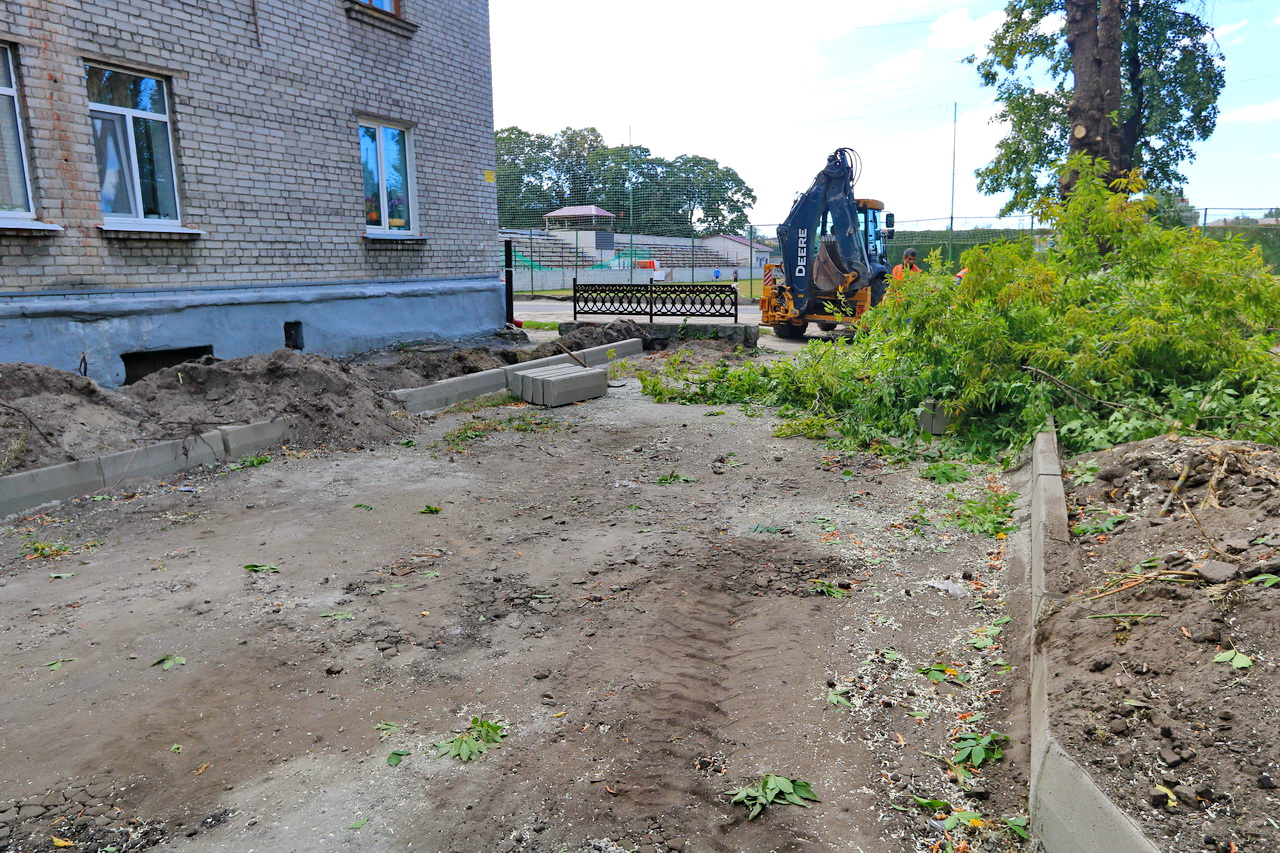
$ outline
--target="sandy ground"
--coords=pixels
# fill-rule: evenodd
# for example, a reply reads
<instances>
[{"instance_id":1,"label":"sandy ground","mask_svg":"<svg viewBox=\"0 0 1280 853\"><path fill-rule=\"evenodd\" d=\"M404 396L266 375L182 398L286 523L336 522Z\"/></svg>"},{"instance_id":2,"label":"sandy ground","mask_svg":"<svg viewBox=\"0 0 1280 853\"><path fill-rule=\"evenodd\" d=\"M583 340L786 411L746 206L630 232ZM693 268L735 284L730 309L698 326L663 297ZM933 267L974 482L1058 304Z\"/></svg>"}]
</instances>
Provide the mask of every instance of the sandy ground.
<instances>
[{"instance_id":1,"label":"sandy ground","mask_svg":"<svg viewBox=\"0 0 1280 853\"><path fill-rule=\"evenodd\" d=\"M872 457L832 458L819 442L771 437L772 422L733 410L651 404L630 380L600 400L517 421L451 451L440 440L449 429L530 415L518 406L409 422L415 446L381 445L356 452L274 455L262 467L197 473L70 502L0 532L0 850L46 850L55 836L77 842L76 850L291 851L778 851L916 851L942 839L942 828L908 794L979 808L991 818L1024 812L1025 740L1015 713L1024 614L1005 604L1010 587L999 542L949 527L950 489L968 497L1000 481L937 485ZM961 789L931 754L948 753L948 737L978 722L1013 736L1004 759ZM754 822L722 795L768 771L808 780L823 802L808 810L776 805ZM476 713L510 723L505 743L469 764L435 756L432 744L456 735ZM913 670L939 661L973 676L968 683L933 685ZM993 648L974 650L974 634L1003 614L1014 618ZM978 829L971 836L974 851L1007 850L1007 832ZM844 599L812 595L813 578L848 588ZM279 572L251 573L245 564L274 564ZM841 690L850 707L829 704L830 690ZM393 749L408 753L396 768L386 762ZM953 580L950 593L928 585Z\"/></svg>"}]
</instances>

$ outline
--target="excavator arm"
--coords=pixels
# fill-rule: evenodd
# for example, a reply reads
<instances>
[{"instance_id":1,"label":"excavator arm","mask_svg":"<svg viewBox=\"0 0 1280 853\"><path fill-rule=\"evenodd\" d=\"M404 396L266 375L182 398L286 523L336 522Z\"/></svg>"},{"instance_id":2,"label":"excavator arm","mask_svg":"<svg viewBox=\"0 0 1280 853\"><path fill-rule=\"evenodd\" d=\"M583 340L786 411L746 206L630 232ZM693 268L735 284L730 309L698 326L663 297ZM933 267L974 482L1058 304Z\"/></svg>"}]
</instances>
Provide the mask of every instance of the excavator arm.
<instances>
[{"instance_id":1,"label":"excavator arm","mask_svg":"<svg viewBox=\"0 0 1280 853\"><path fill-rule=\"evenodd\" d=\"M826 166L816 177L809 189L795 202L789 216L776 230L782 253L783 280L775 290L777 300L785 305L785 313L793 318L820 311L827 302L841 307L853 293L871 284L871 270L865 244L859 233L857 204L854 193L854 162L857 156L853 149L841 148L829 155Z\"/></svg>"}]
</instances>

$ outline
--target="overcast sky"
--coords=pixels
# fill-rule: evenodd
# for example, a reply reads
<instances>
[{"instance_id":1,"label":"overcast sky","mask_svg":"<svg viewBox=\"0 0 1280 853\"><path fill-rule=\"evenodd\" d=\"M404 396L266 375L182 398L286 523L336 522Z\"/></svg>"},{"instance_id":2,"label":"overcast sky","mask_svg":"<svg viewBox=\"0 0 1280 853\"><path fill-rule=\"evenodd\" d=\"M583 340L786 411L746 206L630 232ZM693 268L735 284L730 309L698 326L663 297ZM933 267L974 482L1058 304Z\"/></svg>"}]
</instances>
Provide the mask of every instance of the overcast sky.
<instances>
[{"instance_id":1,"label":"overcast sky","mask_svg":"<svg viewBox=\"0 0 1280 853\"><path fill-rule=\"evenodd\" d=\"M491 0L496 127L515 125L531 132L552 133L567 126L599 128L609 144L641 143L663 158L698 153L735 168L759 196L751 221L774 224L784 218L796 193L806 188L831 151L843 145L858 149L864 164L857 195L882 199L902 221L948 217L951 200L953 104L958 104L955 197L956 217L993 217L1004 200L978 192L973 170L989 162L1005 129L989 122L997 107L963 57L979 53L1002 19L1003 2L974 2L962 7L933 0L901 0L894 4L833 3L829 0L790 0L784 3L733 3L704 0L655 0L639 5L580 0ZM1274 0L1218 0L1205 6L1227 59L1227 85L1219 102L1222 112L1214 137L1197 146L1198 160L1186 167L1189 201L1199 207L1280 207L1280 10Z\"/></svg>"}]
</instances>

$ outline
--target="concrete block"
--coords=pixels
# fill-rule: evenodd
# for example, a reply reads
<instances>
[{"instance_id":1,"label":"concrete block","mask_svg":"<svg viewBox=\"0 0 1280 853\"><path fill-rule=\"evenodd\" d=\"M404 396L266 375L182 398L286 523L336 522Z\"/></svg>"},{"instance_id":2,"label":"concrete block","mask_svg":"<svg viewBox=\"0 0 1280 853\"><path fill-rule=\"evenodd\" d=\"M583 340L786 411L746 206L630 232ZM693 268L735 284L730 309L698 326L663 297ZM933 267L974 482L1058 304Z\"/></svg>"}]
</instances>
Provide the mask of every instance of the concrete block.
<instances>
[{"instance_id":1,"label":"concrete block","mask_svg":"<svg viewBox=\"0 0 1280 853\"><path fill-rule=\"evenodd\" d=\"M511 383L511 377L527 370L563 364L577 364L568 355L560 354L544 358L533 360L514 365L510 365L499 369L505 372L508 379L508 386L514 389Z\"/></svg>"},{"instance_id":2,"label":"concrete block","mask_svg":"<svg viewBox=\"0 0 1280 853\"><path fill-rule=\"evenodd\" d=\"M505 368L495 368L463 376L440 380L427 386L392 391L391 396L404 404L407 411L417 413L443 408L458 402L507 389L507 374Z\"/></svg>"},{"instance_id":3,"label":"concrete block","mask_svg":"<svg viewBox=\"0 0 1280 853\"><path fill-rule=\"evenodd\" d=\"M168 441L103 456L99 458L106 487L110 488L128 477L148 477L163 476L202 464L215 464L227 458L222 435L218 430L214 430L182 440Z\"/></svg>"},{"instance_id":4,"label":"concrete block","mask_svg":"<svg viewBox=\"0 0 1280 853\"><path fill-rule=\"evenodd\" d=\"M1038 783L1033 783L1030 809L1036 836L1047 853L1079 853L1083 851L1097 851L1101 853L1158 853L1157 847L1148 840L1134 822L1098 788L1096 784L1053 739L1049 739L1039 763Z\"/></svg>"},{"instance_id":5,"label":"concrete block","mask_svg":"<svg viewBox=\"0 0 1280 853\"><path fill-rule=\"evenodd\" d=\"M613 352L613 358L622 358L643 353L643 342L639 337L577 351L576 354L591 367L607 364L611 359L609 353Z\"/></svg>"},{"instance_id":6,"label":"concrete block","mask_svg":"<svg viewBox=\"0 0 1280 853\"><path fill-rule=\"evenodd\" d=\"M222 437L225 458L236 459L245 455L251 455L281 443L290 432L290 422L288 418L278 418L270 421L264 421L241 426L220 427L217 431Z\"/></svg>"},{"instance_id":7,"label":"concrete block","mask_svg":"<svg viewBox=\"0 0 1280 853\"><path fill-rule=\"evenodd\" d=\"M66 463L0 477L0 518L30 510L42 504L85 494L103 489L105 485L103 473L97 458Z\"/></svg>"},{"instance_id":8,"label":"concrete block","mask_svg":"<svg viewBox=\"0 0 1280 853\"><path fill-rule=\"evenodd\" d=\"M575 373L541 378L534 381L541 384L540 393L536 390L534 396L540 397L540 405L552 407L560 406L605 395L608 387L607 371L599 369L581 369Z\"/></svg>"},{"instance_id":9,"label":"concrete block","mask_svg":"<svg viewBox=\"0 0 1280 853\"><path fill-rule=\"evenodd\" d=\"M1038 476L1049 474L1061 477L1061 468L1059 460L1059 451L1055 433L1051 431L1043 431L1037 434L1032 449L1032 457L1033 475Z\"/></svg>"},{"instance_id":10,"label":"concrete block","mask_svg":"<svg viewBox=\"0 0 1280 853\"><path fill-rule=\"evenodd\" d=\"M516 374L513 378L514 387L512 391L527 401L531 402L540 403L541 401L530 396L540 393L541 384L537 380L559 375L565 375L581 371L585 369L575 364L568 364L534 369Z\"/></svg>"}]
</instances>

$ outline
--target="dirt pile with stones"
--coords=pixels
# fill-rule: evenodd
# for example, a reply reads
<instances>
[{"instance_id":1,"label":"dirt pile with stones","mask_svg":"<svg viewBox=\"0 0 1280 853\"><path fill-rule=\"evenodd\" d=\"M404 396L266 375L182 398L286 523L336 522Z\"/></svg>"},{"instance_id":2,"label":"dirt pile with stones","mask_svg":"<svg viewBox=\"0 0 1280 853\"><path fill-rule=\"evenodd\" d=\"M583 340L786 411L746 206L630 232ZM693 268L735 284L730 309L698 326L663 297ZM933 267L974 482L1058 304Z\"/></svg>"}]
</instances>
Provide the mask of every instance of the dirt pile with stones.
<instances>
[{"instance_id":1,"label":"dirt pile with stones","mask_svg":"<svg viewBox=\"0 0 1280 853\"><path fill-rule=\"evenodd\" d=\"M1280 781L1280 746L1275 739L1275 708L1280 699L1275 666L1280 657L1280 626L1274 610L1280 599L1280 586L1268 587L1280 569L1280 449L1263 445L1165 436L1080 456L1066 463L1073 546L1067 565L1047 579L1066 598L1044 627L1056 675L1049 686L1058 735L1114 800L1136 820L1161 851L1240 853L1280 850L1280 829L1274 819L1275 788Z\"/></svg>"},{"instance_id":2,"label":"dirt pile with stones","mask_svg":"<svg viewBox=\"0 0 1280 853\"><path fill-rule=\"evenodd\" d=\"M253 422L288 415L295 420L290 444L303 447L347 447L367 445L394 439L403 431L406 418L402 408L359 372L323 356L281 350L273 353L218 362L207 358L158 371L123 389L110 390L75 374L34 364L0 364L0 474L39 468L204 432L217 426Z\"/></svg>"}]
</instances>

